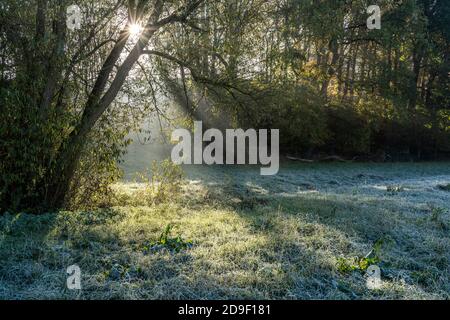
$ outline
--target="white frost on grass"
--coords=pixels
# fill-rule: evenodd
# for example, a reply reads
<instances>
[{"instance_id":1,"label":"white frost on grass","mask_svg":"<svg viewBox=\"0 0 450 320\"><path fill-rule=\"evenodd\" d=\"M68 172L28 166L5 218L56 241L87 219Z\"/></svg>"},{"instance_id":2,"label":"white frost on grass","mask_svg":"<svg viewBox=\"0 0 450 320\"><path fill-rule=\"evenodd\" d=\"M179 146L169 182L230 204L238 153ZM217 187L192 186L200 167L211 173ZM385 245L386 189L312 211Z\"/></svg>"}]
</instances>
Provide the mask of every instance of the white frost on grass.
<instances>
[{"instance_id":1,"label":"white frost on grass","mask_svg":"<svg viewBox=\"0 0 450 320\"><path fill-rule=\"evenodd\" d=\"M119 184L116 189L126 194L115 207L86 212L64 212L39 216L25 215L4 215L0 220L0 299L58 299L62 298L93 299L450 299L450 193L436 186L450 183L450 167L448 163L394 164L320 164L304 165L284 163L278 176L261 178L258 167L185 167L189 181L181 198L158 204L131 204L126 201L142 190L143 184ZM380 255L383 286L378 290L368 290L363 273L357 272L342 273L338 266L338 260L365 256L379 239L389 239L390 245L383 246ZM193 247L178 253L165 250L148 252L149 243L158 239L168 223L177 227L171 236L193 240ZM83 292L70 292L65 287L67 266L78 263L83 271Z\"/></svg>"}]
</instances>

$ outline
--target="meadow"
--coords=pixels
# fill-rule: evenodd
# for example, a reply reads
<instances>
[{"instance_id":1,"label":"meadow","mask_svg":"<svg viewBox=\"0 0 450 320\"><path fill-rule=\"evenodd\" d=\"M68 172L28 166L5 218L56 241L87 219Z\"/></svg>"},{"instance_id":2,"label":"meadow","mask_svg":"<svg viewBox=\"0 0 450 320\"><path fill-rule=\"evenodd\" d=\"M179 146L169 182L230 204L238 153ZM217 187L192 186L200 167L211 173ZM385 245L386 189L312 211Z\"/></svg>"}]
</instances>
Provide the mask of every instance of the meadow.
<instances>
[{"instance_id":1,"label":"meadow","mask_svg":"<svg viewBox=\"0 0 450 320\"><path fill-rule=\"evenodd\" d=\"M149 185L128 180L114 186L114 198L108 207L88 211L48 213L43 215L19 214L6 214L0 217L0 299L450 299L450 163L426 163L382 164L360 163L301 164L284 162L277 176L261 177L257 167L184 167L185 178L176 183L176 189L166 189L157 201L148 201L148 195L154 191ZM74 264L80 265L82 275L82 290L68 290L66 286L66 268ZM374 291L367 288L365 271L370 263L381 267L382 286Z\"/></svg>"}]
</instances>

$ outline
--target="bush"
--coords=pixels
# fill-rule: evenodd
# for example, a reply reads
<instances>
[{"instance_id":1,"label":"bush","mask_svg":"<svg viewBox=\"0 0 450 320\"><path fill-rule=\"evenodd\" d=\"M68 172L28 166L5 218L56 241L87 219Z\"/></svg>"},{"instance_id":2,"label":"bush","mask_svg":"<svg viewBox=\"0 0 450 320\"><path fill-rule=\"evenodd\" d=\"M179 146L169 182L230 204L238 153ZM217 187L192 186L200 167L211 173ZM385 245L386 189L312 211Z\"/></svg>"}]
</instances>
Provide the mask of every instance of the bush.
<instances>
[{"instance_id":1,"label":"bush","mask_svg":"<svg viewBox=\"0 0 450 320\"><path fill-rule=\"evenodd\" d=\"M67 143L74 119L71 110L73 106L68 106L66 111L58 110L49 110L48 114L43 114L28 95L24 95L21 90L9 89L0 89L0 103L2 115L0 122L0 213L7 211L13 212L24 211L35 213L45 212L48 208L55 182L58 178L58 169L60 165L56 160L63 145ZM129 142L125 137L130 128L119 125L117 120L121 115L117 113L107 115L100 121L84 143L80 161L71 185L70 191L66 199L65 207L72 209L86 209L106 205L111 194L110 189L111 183L117 181L121 175L118 165L119 160Z\"/></svg>"},{"instance_id":2,"label":"bush","mask_svg":"<svg viewBox=\"0 0 450 320\"><path fill-rule=\"evenodd\" d=\"M285 84L264 89L260 89L263 93L259 99L245 101L246 109L238 109L238 126L245 128L268 129L266 128L280 129L280 148L283 152L294 153L307 153L320 147L326 143L328 135L328 131L326 125L325 102L310 85Z\"/></svg>"},{"instance_id":3,"label":"bush","mask_svg":"<svg viewBox=\"0 0 450 320\"><path fill-rule=\"evenodd\" d=\"M138 182L144 183L144 188L138 191L135 195L136 200L135 203L143 202L147 204L153 205L173 201L181 195L183 181L184 179L184 174L180 166L174 164L169 160L165 160L160 163L153 161L150 174L144 173L139 174Z\"/></svg>"},{"instance_id":4,"label":"bush","mask_svg":"<svg viewBox=\"0 0 450 320\"><path fill-rule=\"evenodd\" d=\"M55 164L54 159L55 153L62 140L61 130L65 126L65 122L41 121L41 115L29 97L14 89L0 89L0 103L2 115L0 119L0 213L8 210L12 211L25 210L38 210L43 207L48 186L51 182L48 178Z\"/></svg>"},{"instance_id":5,"label":"bush","mask_svg":"<svg viewBox=\"0 0 450 320\"><path fill-rule=\"evenodd\" d=\"M361 114L350 104L333 104L329 106L327 113L327 126L330 133L329 139L326 145L327 153L332 153L350 156L361 154L368 154L370 151L371 132L369 124Z\"/></svg>"}]
</instances>

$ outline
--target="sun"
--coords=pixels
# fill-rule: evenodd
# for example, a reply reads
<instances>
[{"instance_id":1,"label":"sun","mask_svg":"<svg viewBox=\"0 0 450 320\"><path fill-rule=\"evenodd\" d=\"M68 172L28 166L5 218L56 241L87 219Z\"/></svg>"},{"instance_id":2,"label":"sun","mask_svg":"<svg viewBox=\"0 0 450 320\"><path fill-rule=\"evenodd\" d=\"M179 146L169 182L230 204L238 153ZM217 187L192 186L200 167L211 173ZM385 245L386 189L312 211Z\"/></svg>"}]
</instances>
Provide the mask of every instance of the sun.
<instances>
[{"instance_id":1,"label":"sun","mask_svg":"<svg viewBox=\"0 0 450 320\"><path fill-rule=\"evenodd\" d=\"M131 24L129 27L129 31L131 35L136 35L140 34L142 30L142 26L138 24Z\"/></svg>"}]
</instances>

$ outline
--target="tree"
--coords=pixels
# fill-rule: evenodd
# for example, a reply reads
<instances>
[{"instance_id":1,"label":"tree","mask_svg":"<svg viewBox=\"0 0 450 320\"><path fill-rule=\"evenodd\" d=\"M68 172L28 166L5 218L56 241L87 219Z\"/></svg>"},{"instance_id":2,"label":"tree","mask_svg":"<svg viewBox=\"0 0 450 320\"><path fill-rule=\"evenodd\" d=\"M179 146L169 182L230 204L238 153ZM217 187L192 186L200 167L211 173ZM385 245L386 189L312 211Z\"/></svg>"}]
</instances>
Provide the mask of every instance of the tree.
<instances>
[{"instance_id":1,"label":"tree","mask_svg":"<svg viewBox=\"0 0 450 320\"><path fill-rule=\"evenodd\" d=\"M185 23L204 1L203 0L181 1L101 1L84 1L87 12L94 19L88 22L88 28L81 34L69 34L66 25L66 12L69 1L57 1L40 0L33 2L34 7L23 7L16 1L8 1L3 4L2 17L2 35L6 41L3 53L8 54L2 61L3 79L5 91L1 93L5 105L15 94L25 101L10 101L13 113L19 111L18 104L27 104L31 109L33 116L34 128L21 128L28 131L27 135L28 143L33 143L30 132L38 128L44 139L53 139L54 130L59 138L57 143L37 149L38 154L31 155L31 158L40 158L40 167L37 171L45 171L45 173L28 178L32 180L36 190L28 190L36 198L41 198L46 207L53 208L61 207L67 199L87 138L118 95L130 72L144 53L145 48L160 30L173 23ZM29 181L4 179L2 187L2 208L6 208L13 204L10 195L24 189L30 189L20 184L29 184ZM128 46L131 37L130 25L144 23L143 31L128 52ZM88 92L81 98L77 97L73 87L84 83ZM67 110L72 98L77 100L76 110L80 116L73 117L73 112ZM8 145L3 145L9 157L16 156L11 154ZM68 49L76 40L79 44L75 50ZM2 132L8 140L8 127ZM20 208L23 203L13 203ZM28 21L35 21L35 25L31 25ZM3 170L12 169L4 165ZM119 26L121 31L113 31ZM19 120L14 125L22 125ZM23 116L15 114L12 118ZM67 122L68 115L73 118ZM23 196L25 203L28 196Z\"/></svg>"},{"instance_id":2,"label":"tree","mask_svg":"<svg viewBox=\"0 0 450 320\"><path fill-rule=\"evenodd\" d=\"M127 144L126 135L148 111L167 118L161 105L162 95L176 102L188 117L204 121L204 127L280 128L282 152L312 157L325 153L366 159L421 160L450 154L449 133L449 2L431 0L377 1L382 10L381 30L371 30L366 27L368 1L228 0L78 0L78 4L83 10L82 30L71 31L66 28L68 0L29 0L26 7L19 0L2 0L0 15L0 105L3 116L0 120L0 210L44 207L55 209L74 201L81 203L101 192L118 176L117 163ZM143 26L139 35L133 33L137 25Z\"/></svg>"}]
</instances>

